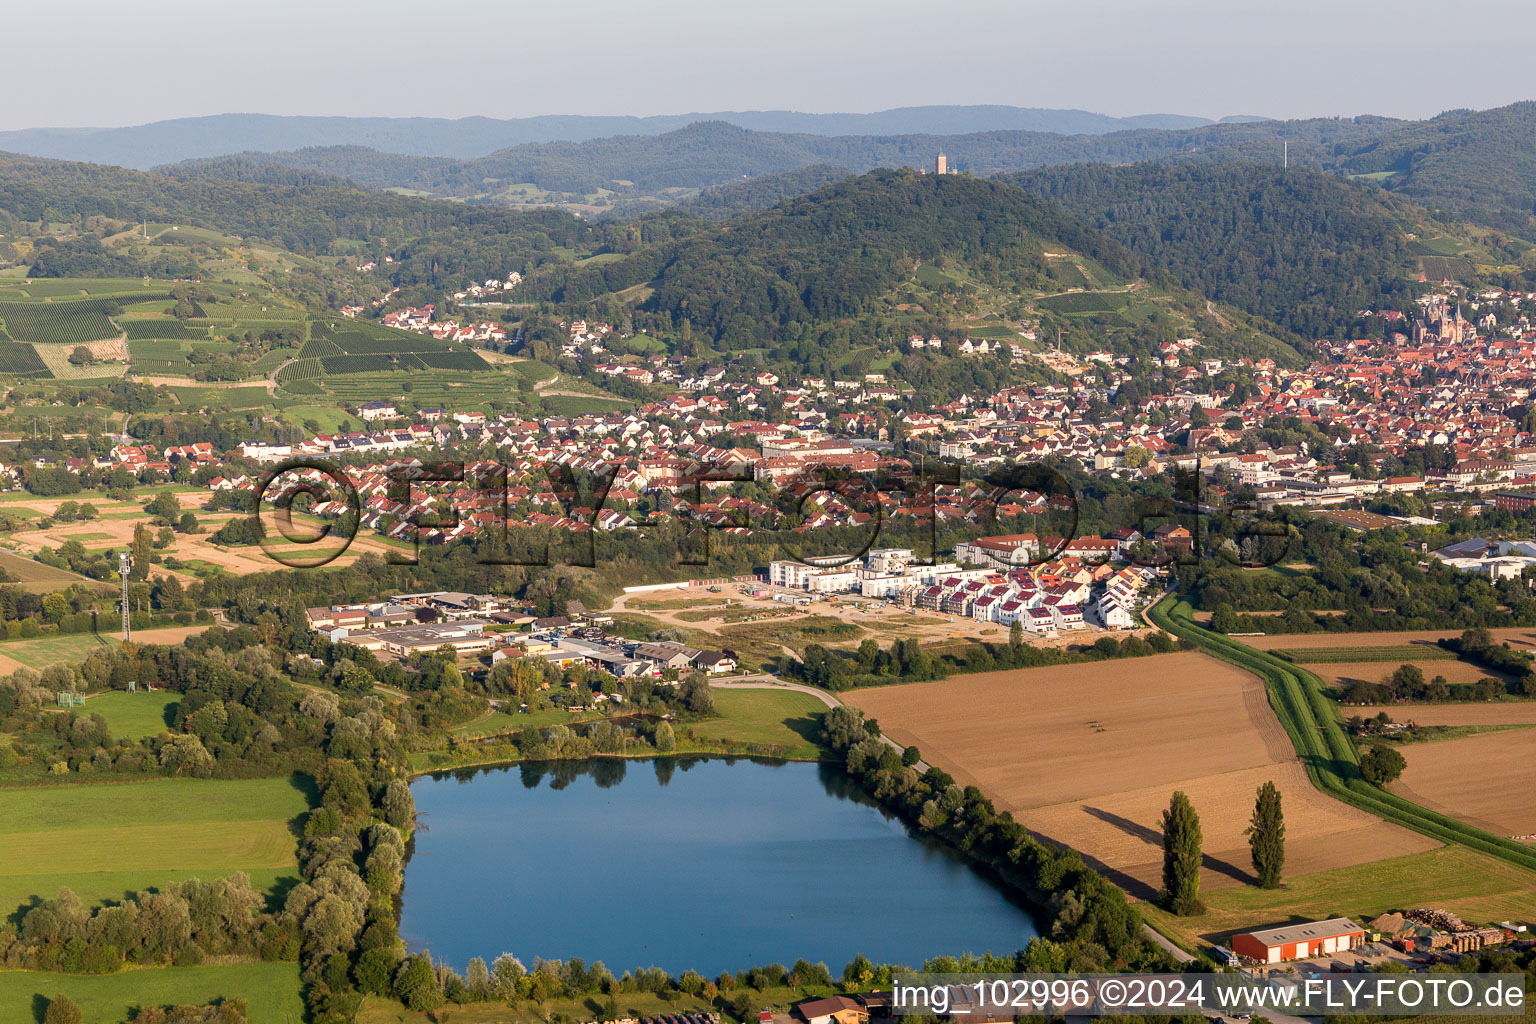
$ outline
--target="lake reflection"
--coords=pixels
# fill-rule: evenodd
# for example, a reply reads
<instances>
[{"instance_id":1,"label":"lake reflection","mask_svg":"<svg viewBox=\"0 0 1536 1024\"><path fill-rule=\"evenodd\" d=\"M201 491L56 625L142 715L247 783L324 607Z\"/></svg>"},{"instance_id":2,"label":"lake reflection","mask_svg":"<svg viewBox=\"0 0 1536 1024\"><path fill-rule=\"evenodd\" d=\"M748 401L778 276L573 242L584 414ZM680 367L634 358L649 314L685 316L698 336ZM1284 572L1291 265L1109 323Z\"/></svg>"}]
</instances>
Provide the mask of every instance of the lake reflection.
<instances>
[{"instance_id":1,"label":"lake reflection","mask_svg":"<svg viewBox=\"0 0 1536 1024\"><path fill-rule=\"evenodd\" d=\"M532 763L427 776L412 784L422 824L404 880L402 938L461 970L471 957L512 953L530 965L534 957L601 960L616 974L638 966L660 966L675 974L691 968L707 976L770 962L825 961L835 974L859 951L877 961L916 965L933 954L1016 950L1037 933L1032 915L945 848L912 836L903 824L877 807L846 773L829 765L721 759L664 758L646 761L602 759Z\"/></svg>"}]
</instances>

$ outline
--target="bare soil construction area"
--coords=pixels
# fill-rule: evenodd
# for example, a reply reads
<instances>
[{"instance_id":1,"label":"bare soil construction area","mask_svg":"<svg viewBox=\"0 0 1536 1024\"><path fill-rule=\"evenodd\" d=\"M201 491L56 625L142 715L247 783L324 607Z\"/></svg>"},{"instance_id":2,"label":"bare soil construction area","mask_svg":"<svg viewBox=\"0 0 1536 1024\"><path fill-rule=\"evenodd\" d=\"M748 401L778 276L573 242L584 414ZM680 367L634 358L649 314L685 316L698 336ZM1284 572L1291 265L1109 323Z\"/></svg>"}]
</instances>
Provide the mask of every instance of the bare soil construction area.
<instances>
[{"instance_id":1,"label":"bare soil construction area","mask_svg":"<svg viewBox=\"0 0 1536 1024\"><path fill-rule=\"evenodd\" d=\"M1536 836L1536 741L1531 730L1517 729L1484 733L1429 743L1407 744L1398 748L1408 762L1402 777L1390 787L1405 798L1498 835L1514 837Z\"/></svg>"},{"instance_id":2,"label":"bare soil construction area","mask_svg":"<svg viewBox=\"0 0 1536 1024\"><path fill-rule=\"evenodd\" d=\"M1440 844L1323 796L1309 782L1256 677L1197 652L1125 660L964 676L944 681L860 690L843 696L879 721L883 732L901 744L917 744L926 760L952 774L963 785L974 784L1041 837L1073 847L1135 897L1150 898L1161 882L1161 815L1175 789L1186 792L1201 816L1206 854L1202 885L1221 889L1253 881L1245 831L1258 785L1273 779L1284 795L1287 830L1287 875L1294 876L1430 849Z\"/></svg>"}]
</instances>

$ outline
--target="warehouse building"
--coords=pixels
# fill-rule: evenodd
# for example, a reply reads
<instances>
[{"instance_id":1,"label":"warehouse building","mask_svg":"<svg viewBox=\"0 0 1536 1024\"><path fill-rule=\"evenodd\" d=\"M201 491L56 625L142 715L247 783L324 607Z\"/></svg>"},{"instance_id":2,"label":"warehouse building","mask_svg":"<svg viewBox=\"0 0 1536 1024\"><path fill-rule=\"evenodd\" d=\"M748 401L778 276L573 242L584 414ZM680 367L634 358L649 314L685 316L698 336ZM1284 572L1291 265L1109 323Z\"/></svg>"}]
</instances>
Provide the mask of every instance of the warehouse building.
<instances>
[{"instance_id":1,"label":"warehouse building","mask_svg":"<svg viewBox=\"0 0 1536 1024\"><path fill-rule=\"evenodd\" d=\"M1231 944L1233 951L1264 964L1331 954L1353 948L1364 941L1364 929L1345 917L1304 923L1278 928L1234 935Z\"/></svg>"}]
</instances>

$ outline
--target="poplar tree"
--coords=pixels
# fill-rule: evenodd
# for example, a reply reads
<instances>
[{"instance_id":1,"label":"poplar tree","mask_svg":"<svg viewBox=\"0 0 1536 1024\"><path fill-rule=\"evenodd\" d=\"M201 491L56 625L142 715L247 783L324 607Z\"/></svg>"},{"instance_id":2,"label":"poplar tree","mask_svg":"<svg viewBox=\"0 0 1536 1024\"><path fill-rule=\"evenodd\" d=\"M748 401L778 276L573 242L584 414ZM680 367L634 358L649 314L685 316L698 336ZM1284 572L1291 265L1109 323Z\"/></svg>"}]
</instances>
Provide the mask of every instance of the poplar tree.
<instances>
[{"instance_id":1,"label":"poplar tree","mask_svg":"<svg viewBox=\"0 0 1536 1024\"><path fill-rule=\"evenodd\" d=\"M1284 849L1285 828L1280 792L1272 781L1267 781L1258 790L1250 825L1246 831L1249 837L1253 866L1261 888L1273 889L1280 887L1285 854Z\"/></svg>"},{"instance_id":2,"label":"poplar tree","mask_svg":"<svg viewBox=\"0 0 1536 1024\"><path fill-rule=\"evenodd\" d=\"M1201 913L1205 909L1199 898L1200 874L1203 838L1198 815L1183 791L1176 791L1162 817L1164 850L1163 889L1162 898L1166 907L1174 913L1183 916Z\"/></svg>"}]
</instances>

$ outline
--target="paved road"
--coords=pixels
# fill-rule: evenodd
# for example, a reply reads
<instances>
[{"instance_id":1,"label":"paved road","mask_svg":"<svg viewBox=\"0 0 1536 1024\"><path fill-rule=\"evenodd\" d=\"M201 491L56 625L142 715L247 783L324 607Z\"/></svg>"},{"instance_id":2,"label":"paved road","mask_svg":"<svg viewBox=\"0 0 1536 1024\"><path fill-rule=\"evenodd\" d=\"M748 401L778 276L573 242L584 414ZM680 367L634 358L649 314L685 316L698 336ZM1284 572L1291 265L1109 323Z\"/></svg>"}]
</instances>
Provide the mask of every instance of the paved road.
<instances>
[{"instance_id":1,"label":"paved road","mask_svg":"<svg viewBox=\"0 0 1536 1024\"><path fill-rule=\"evenodd\" d=\"M724 689L785 689L808 694L817 698L829 708L841 707L841 702L830 692L812 686L784 681L770 674L759 674L735 676L711 682L712 687Z\"/></svg>"},{"instance_id":2,"label":"paved road","mask_svg":"<svg viewBox=\"0 0 1536 1024\"><path fill-rule=\"evenodd\" d=\"M1179 963L1188 963L1194 960L1194 956L1186 952L1149 925L1144 923L1142 927L1144 935L1170 954Z\"/></svg>"}]
</instances>

